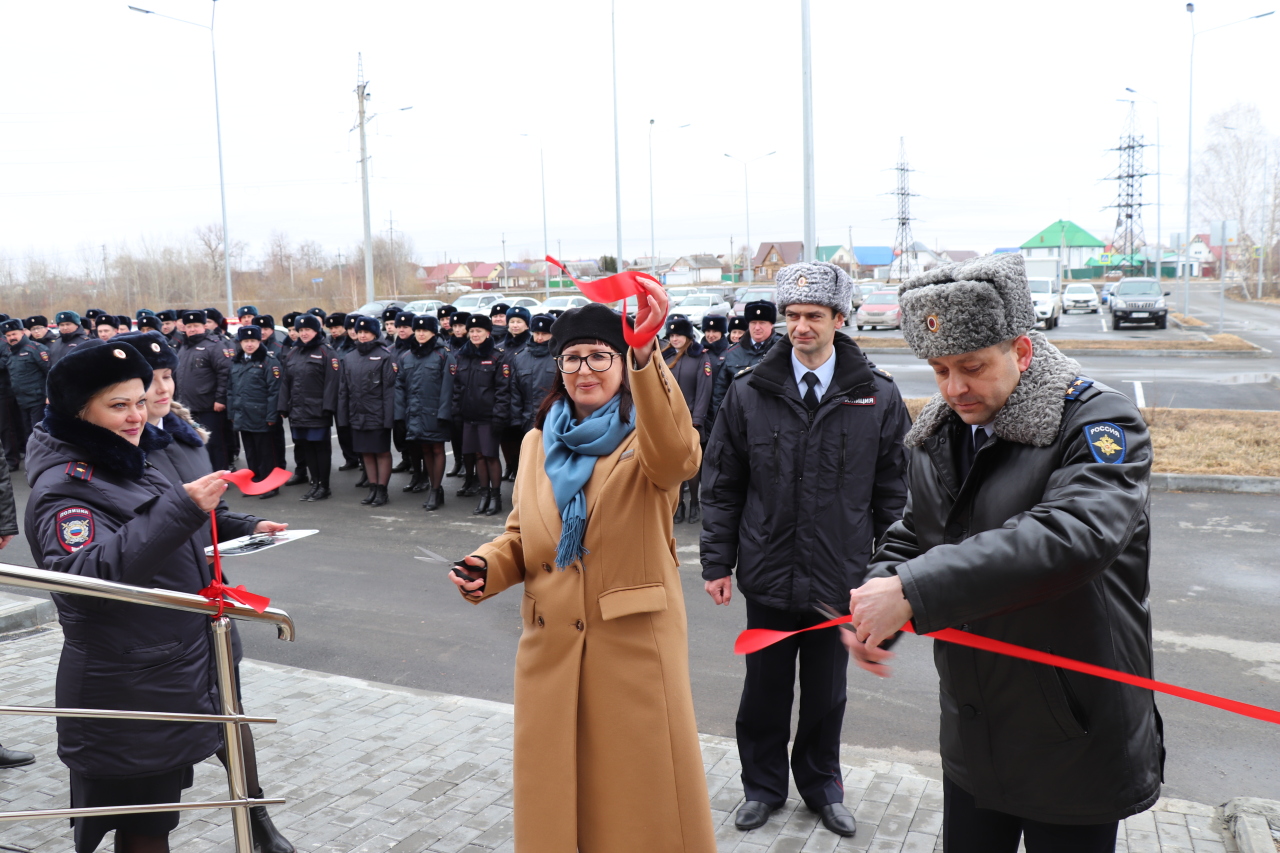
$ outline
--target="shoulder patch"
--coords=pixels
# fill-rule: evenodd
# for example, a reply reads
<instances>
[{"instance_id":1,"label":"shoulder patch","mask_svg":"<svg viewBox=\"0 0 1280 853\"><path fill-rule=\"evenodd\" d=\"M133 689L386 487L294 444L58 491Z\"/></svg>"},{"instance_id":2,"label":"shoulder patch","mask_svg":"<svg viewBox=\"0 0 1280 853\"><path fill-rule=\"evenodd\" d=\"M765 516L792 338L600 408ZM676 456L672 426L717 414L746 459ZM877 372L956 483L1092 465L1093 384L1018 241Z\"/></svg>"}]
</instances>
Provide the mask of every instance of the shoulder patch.
<instances>
[{"instance_id":1,"label":"shoulder patch","mask_svg":"<svg viewBox=\"0 0 1280 853\"><path fill-rule=\"evenodd\" d=\"M449 371L451 375L457 375L457 366L456 362L451 362L449 365Z\"/></svg>"},{"instance_id":2,"label":"shoulder patch","mask_svg":"<svg viewBox=\"0 0 1280 853\"><path fill-rule=\"evenodd\" d=\"M712 370L711 365L709 361L704 361L703 368L704 374L708 376L712 376Z\"/></svg>"},{"instance_id":3,"label":"shoulder patch","mask_svg":"<svg viewBox=\"0 0 1280 853\"><path fill-rule=\"evenodd\" d=\"M340 368L340 363L338 358L334 357L335 358L331 358L331 362L332 368L337 372Z\"/></svg>"},{"instance_id":4,"label":"shoulder patch","mask_svg":"<svg viewBox=\"0 0 1280 853\"><path fill-rule=\"evenodd\" d=\"M280 369L278 365L272 365L272 373L275 378L279 378L281 374Z\"/></svg>"},{"instance_id":5,"label":"shoulder patch","mask_svg":"<svg viewBox=\"0 0 1280 853\"><path fill-rule=\"evenodd\" d=\"M884 378L892 380L893 376L890 372L884 370L877 367L873 367L872 370L875 373Z\"/></svg>"},{"instance_id":6,"label":"shoulder patch","mask_svg":"<svg viewBox=\"0 0 1280 853\"><path fill-rule=\"evenodd\" d=\"M1093 380L1082 377L1077 377L1071 385L1065 395L1065 399L1070 400L1076 400L1086 390L1094 384Z\"/></svg>"},{"instance_id":7,"label":"shoulder patch","mask_svg":"<svg viewBox=\"0 0 1280 853\"><path fill-rule=\"evenodd\" d=\"M47 350L41 350L40 353L41 358L48 363L50 357Z\"/></svg>"},{"instance_id":8,"label":"shoulder patch","mask_svg":"<svg viewBox=\"0 0 1280 853\"><path fill-rule=\"evenodd\" d=\"M399 368L398 362L394 361L392 361L392 365L393 373L398 373L398 366Z\"/></svg>"},{"instance_id":9,"label":"shoulder patch","mask_svg":"<svg viewBox=\"0 0 1280 853\"><path fill-rule=\"evenodd\" d=\"M503 378L509 378L511 374L511 368L509 363L503 362L502 368Z\"/></svg>"},{"instance_id":10,"label":"shoulder patch","mask_svg":"<svg viewBox=\"0 0 1280 853\"><path fill-rule=\"evenodd\" d=\"M1083 430L1091 452L1096 461L1100 463L1118 464L1124 461L1127 450L1127 443L1123 429L1110 422L1099 422L1086 425Z\"/></svg>"},{"instance_id":11,"label":"shoulder patch","mask_svg":"<svg viewBox=\"0 0 1280 853\"><path fill-rule=\"evenodd\" d=\"M744 368L740 370L734 374L734 379L739 378L753 371L756 365L754 364Z\"/></svg>"},{"instance_id":12,"label":"shoulder patch","mask_svg":"<svg viewBox=\"0 0 1280 853\"><path fill-rule=\"evenodd\" d=\"M74 552L92 542L95 530L93 516L89 509L85 507L77 506L64 509L57 513L56 522L56 533L59 543L67 552Z\"/></svg>"},{"instance_id":13,"label":"shoulder patch","mask_svg":"<svg viewBox=\"0 0 1280 853\"><path fill-rule=\"evenodd\" d=\"M84 462L74 461L68 463L64 471L69 477L86 481L92 481L94 468L93 466Z\"/></svg>"},{"instance_id":14,"label":"shoulder patch","mask_svg":"<svg viewBox=\"0 0 1280 853\"><path fill-rule=\"evenodd\" d=\"M224 348L223 353L226 358L231 359L235 357L235 350L232 348Z\"/></svg>"}]
</instances>

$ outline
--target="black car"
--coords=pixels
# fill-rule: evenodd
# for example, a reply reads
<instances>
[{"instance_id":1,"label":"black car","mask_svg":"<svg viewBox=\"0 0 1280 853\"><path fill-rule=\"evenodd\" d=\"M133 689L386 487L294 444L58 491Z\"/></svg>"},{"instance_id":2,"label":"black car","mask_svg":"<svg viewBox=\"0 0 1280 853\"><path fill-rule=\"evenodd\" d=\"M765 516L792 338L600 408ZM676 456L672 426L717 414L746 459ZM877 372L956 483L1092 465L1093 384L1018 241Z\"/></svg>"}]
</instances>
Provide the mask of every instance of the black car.
<instances>
[{"instance_id":1,"label":"black car","mask_svg":"<svg viewBox=\"0 0 1280 853\"><path fill-rule=\"evenodd\" d=\"M1108 302L1112 320L1112 330L1119 330L1123 324L1154 324L1157 329L1164 329L1167 325L1167 306L1164 298L1170 293L1161 291L1159 282L1153 278L1122 278L1111 291Z\"/></svg>"}]
</instances>

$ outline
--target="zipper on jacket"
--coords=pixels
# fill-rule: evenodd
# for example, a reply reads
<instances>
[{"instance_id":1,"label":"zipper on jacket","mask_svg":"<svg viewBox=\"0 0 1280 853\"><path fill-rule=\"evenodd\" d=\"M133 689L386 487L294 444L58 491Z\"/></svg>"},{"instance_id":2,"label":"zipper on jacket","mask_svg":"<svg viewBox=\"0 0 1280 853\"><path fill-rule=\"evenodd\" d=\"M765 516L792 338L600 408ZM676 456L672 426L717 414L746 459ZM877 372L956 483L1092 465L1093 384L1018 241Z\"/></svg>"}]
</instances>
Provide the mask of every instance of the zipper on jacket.
<instances>
[{"instance_id":1,"label":"zipper on jacket","mask_svg":"<svg viewBox=\"0 0 1280 853\"><path fill-rule=\"evenodd\" d=\"M1052 668L1063 691L1069 712L1082 731L1088 733L1089 729L1083 704L1061 668L1054 666ZM1053 649L1049 647L1045 650L1050 654L1054 654Z\"/></svg>"},{"instance_id":2,"label":"zipper on jacket","mask_svg":"<svg viewBox=\"0 0 1280 853\"><path fill-rule=\"evenodd\" d=\"M847 428L842 428L841 433L841 443L839 456L838 479L838 485L843 486L846 463Z\"/></svg>"},{"instance_id":3,"label":"zipper on jacket","mask_svg":"<svg viewBox=\"0 0 1280 853\"><path fill-rule=\"evenodd\" d=\"M777 484L780 480L780 430L776 428L772 432L773 440L773 456L774 472L773 483Z\"/></svg>"}]
</instances>

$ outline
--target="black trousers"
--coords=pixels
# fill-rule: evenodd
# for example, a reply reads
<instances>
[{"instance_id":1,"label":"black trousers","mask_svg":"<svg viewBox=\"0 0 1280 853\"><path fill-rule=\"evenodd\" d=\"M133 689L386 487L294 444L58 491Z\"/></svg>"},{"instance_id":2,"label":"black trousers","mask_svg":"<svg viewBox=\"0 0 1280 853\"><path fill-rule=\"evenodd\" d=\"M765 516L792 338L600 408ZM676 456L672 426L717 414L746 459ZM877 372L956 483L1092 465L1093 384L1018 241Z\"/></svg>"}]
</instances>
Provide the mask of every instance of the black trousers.
<instances>
[{"instance_id":1,"label":"black trousers","mask_svg":"<svg viewBox=\"0 0 1280 853\"><path fill-rule=\"evenodd\" d=\"M17 436L17 444L14 453L24 456L26 444L32 432L34 425L42 420L45 406L41 406L25 409L20 406L16 408L17 416L16 420Z\"/></svg>"},{"instance_id":2,"label":"black trousers","mask_svg":"<svg viewBox=\"0 0 1280 853\"><path fill-rule=\"evenodd\" d=\"M746 676L736 723L745 799L782 806L788 793L788 746L797 657L800 665L800 695L799 718L790 760L791 771L801 798L812 809L843 801L844 789L839 760L840 736L845 709L848 654L836 630L823 630L796 635L746 657ZM795 613L772 608L746 598L747 627L791 631L814 625L826 620L818 614Z\"/></svg>"},{"instance_id":3,"label":"black trousers","mask_svg":"<svg viewBox=\"0 0 1280 853\"><path fill-rule=\"evenodd\" d=\"M1119 822L1092 825L1072 825L1052 824L1029 820L992 810L978 808L972 795L944 775L943 786L944 796L943 841L945 853L1013 853L1017 851L1020 837L1024 838L1026 853L1114 853Z\"/></svg>"},{"instance_id":4,"label":"black trousers","mask_svg":"<svg viewBox=\"0 0 1280 853\"><path fill-rule=\"evenodd\" d=\"M339 446L343 458L344 464L355 464L359 462L359 455L355 453L352 447L352 441L351 428L348 426L337 426L336 429Z\"/></svg>"},{"instance_id":5,"label":"black trousers","mask_svg":"<svg viewBox=\"0 0 1280 853\"><path fill-rule=\"evenodd\" d=\"M295 446L301 453L309 474L312 483L328 488L330 484L330 479L332 459L332 444L329 439L318 441L296 441Z\"/></svg>"},{"instance_id":6,"label":"black trousers","mask_svg":"<svg viewBox=\"0 0 1280 853\"><path fill-rule=\"evenodd\" d=\"M21 437L20 419L21 421L20 409L12 393L4 393L0 398L0 442L3 446L5 459L11 467L19 464L20 456L25 444Z\"/></svg>"},{"instance_id":7,"label":"black trousers","mask_svg":"<svg viewBox=\"0 0 1280 853\"><path fill-rule=\"evenodd\" d=\"M230 458L228 452L227 435L230 430L226 412L206 411L192 413L194 420L210 432L210 436L207 443L207 449L212 467L216 471L224 470L228 468Z\"/></svg>"},{"instance_id":8,"label":"black trousers","mask_svg":"<svg viewBox=\"0 0 1280 853\"><path fill-rule=\"evenodd\" d=\"M280 467L284 467L287 459L285 433L282 419L273 426L269 428L269 433L272 438L274 453L274 457ZM297 452L295 448L295 459L297 456Z\"/></svg>"},{"instance_id":9,"label":"black trousers","mask_svg":"<svg viewBox=\"0 0 1280 853\"><path fill-rule=\"evenodd\" d=\"M255 481L260 481L275 468L282 466L282 460L276 456L274 437L269 431L260 433L241 431L240 434L246 456L246 465L253 472Z\"/></svg>"}]
</instances>

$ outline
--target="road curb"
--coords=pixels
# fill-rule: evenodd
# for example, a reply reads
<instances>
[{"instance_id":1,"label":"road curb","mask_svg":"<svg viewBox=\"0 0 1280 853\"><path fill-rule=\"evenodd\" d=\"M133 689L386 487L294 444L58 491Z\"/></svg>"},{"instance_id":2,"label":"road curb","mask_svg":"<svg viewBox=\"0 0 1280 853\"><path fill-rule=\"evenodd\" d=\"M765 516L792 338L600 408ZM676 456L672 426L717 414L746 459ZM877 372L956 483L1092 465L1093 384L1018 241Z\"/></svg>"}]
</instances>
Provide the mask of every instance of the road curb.
<instances>
[{"instance_id":1,"label":"road curb","mask_svg":"<svg viewBox=\"0 0 1280 853\"><path fill-rule=\"evenodd\" d=\"M3 592L0 592L0 635L25 631L56 620L56 608L51 600Z\"/></svg>"},{"instance_id":2,"label":"road curb","mask_svg":"<svg viewBox=\"0 0 1280 853\"><path fill-rule=\"evenodd\" d=\"M1206 492L1256 494L1280 494L1280 477L1153 473L1150 477L1150 490L1154 492Z\"/></svg>"},{"instance_id":3,"label":"road curb","mask_svg":"<svg viewBox=\"0 0 1280 853\"><path fill-rule=\"evenodd\" d=\"M1275 853L1280 835L1280 802L1247 797L1237 797L1227 802L1223 808L1224 818L1235 840L1240 853Z\"/></svg>"}]
</instances>

